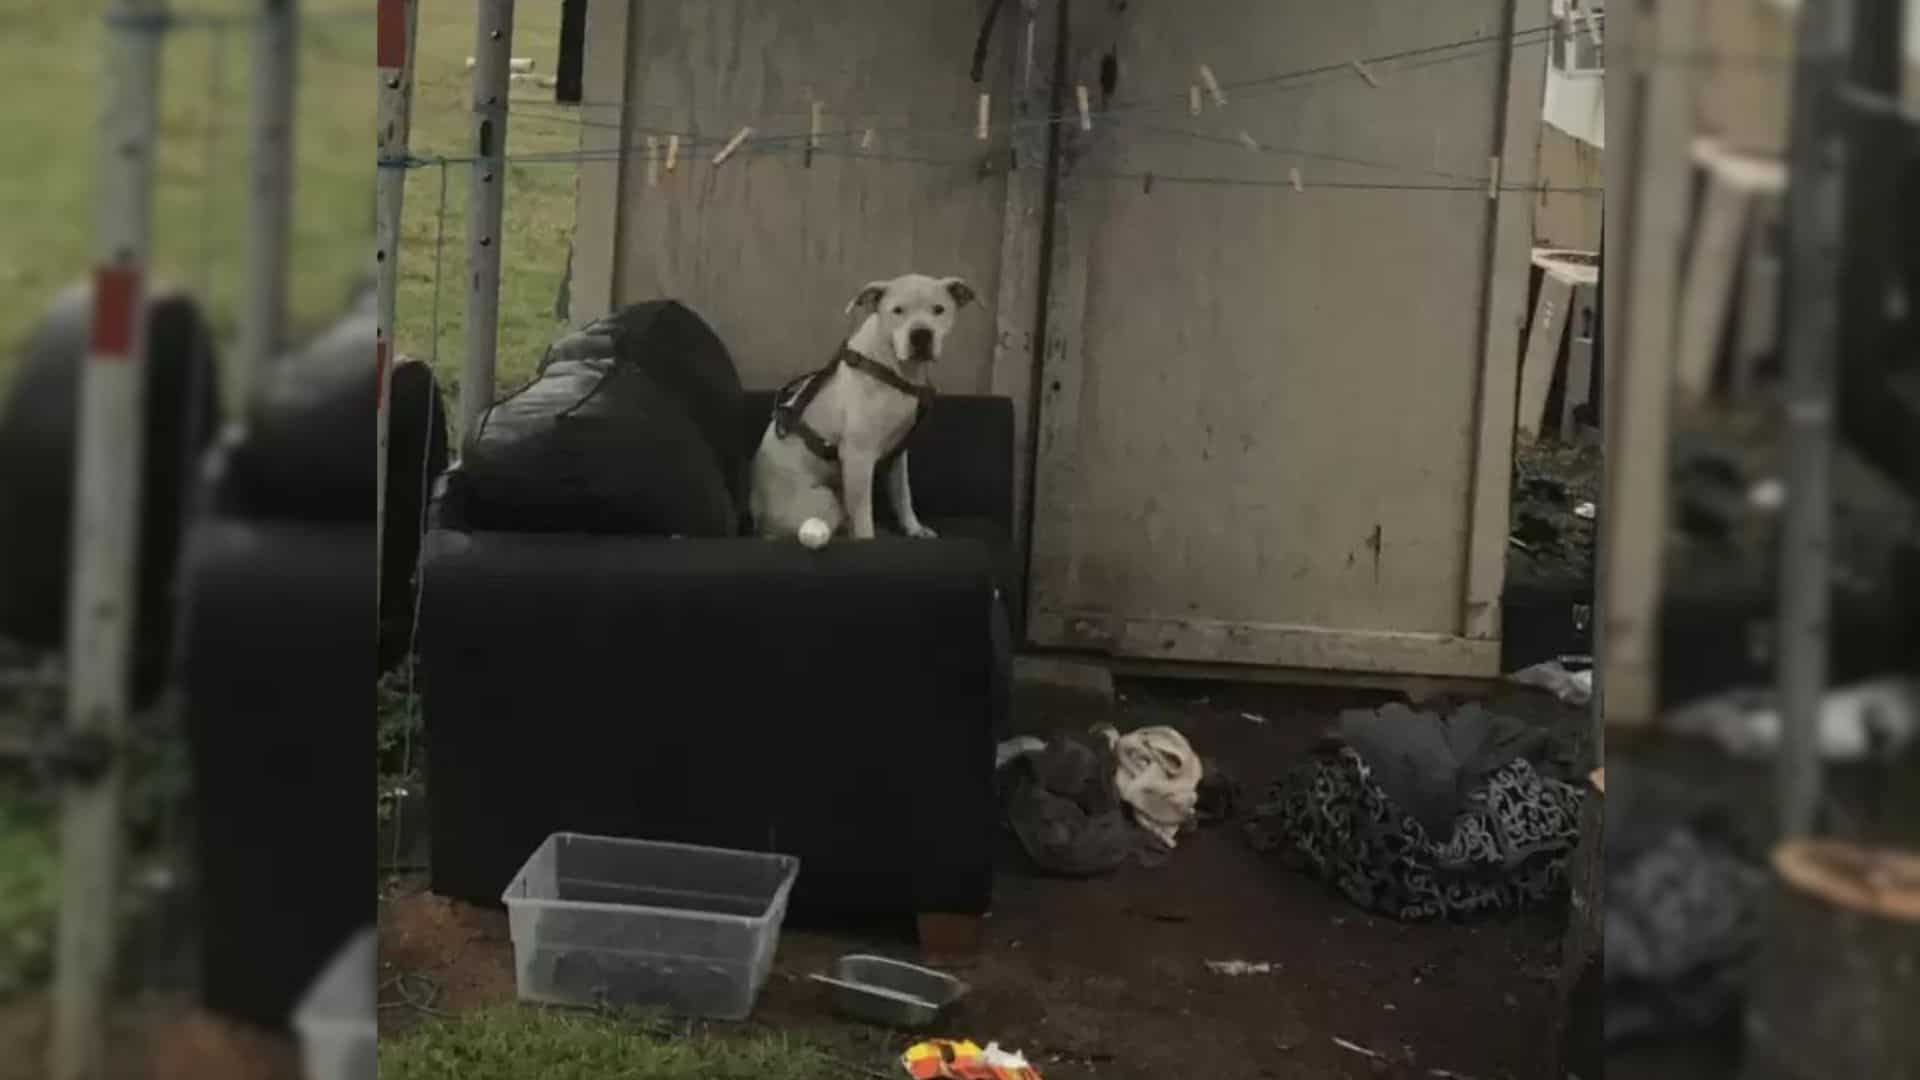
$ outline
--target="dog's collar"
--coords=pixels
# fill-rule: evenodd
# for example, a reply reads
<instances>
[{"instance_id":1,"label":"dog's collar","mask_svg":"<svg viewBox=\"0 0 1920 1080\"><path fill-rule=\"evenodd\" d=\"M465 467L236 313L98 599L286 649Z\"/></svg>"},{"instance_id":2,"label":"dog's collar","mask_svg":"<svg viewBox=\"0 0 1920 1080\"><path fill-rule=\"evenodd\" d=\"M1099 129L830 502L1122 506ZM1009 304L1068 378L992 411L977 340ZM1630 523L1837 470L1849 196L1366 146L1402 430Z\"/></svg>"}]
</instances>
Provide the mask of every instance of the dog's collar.
<instances>
[{"instance_id":1,"label":"dog's collar","mask_svg":"<svg viewBox=\"0 0 1920 1080\"><path fill-rule=\"evenodd\" d=\"M923 409L935 396L935 389L930 385L913 383L891 367L873 359L843 344L834 361L875 379L902 393L914 397Z\"/></svg>"}]
</instances>

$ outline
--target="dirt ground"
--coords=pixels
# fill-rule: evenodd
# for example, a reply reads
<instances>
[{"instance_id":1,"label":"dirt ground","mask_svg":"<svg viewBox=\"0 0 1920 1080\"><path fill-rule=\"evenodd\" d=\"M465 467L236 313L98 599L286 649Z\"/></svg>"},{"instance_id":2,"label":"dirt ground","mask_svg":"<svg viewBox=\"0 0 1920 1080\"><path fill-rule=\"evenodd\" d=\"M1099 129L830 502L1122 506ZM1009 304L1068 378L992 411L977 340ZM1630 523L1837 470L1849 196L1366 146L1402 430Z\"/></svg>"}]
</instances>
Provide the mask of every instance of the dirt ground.
<instances>
[{"instance_id":1,"label":"dirt ground","mask_svg":"<svg viewBox=\"0 0 1920 1080\"><path fill-rule=\"evenodd\" d=\"M1090 881L1047 880L1024 871L1011 852L1003 865L982 959L962 973L974 988L944 1032L1021 1049L1053 1080L1189 1077L1236 1078L1461 1077L1470 1080L1533 1080L1551 1075L1559 1018L1553 988L1565 913L1547 912L1471 926L1414 926L1369 916L1312 880L1285 871L1247 847L1233 825L1223 825L1185 838L1169 864ZM405 993L439 1013L512 1000L511 950L503 913L479 911L426 894L415 884L398 889L383 905L381 935L383 1001L397 1002L403 972L432 979L406 985ZM1203 754L1219 759L1252 798L1310 745L1338 705L1359 704L1354 695L1248 688L1166 693L1135 685L1118 711L1121 725L1174 722ZM910 1037L838 1023L808 976L849 950L912 956L911 943L900 936L828 933L789 926L753 1022L823 1037L844 1048L852 1073L880 1075ZM1532 695L1511 695L1502 704L1577 730L1580 714ZM1206 962L1233 959L1271 963L1271 975L1226 976L1211 972ZM382 1011L383 1030L393 1030L422 1014L404 1007Z\"/></svg>"}]
</instances>

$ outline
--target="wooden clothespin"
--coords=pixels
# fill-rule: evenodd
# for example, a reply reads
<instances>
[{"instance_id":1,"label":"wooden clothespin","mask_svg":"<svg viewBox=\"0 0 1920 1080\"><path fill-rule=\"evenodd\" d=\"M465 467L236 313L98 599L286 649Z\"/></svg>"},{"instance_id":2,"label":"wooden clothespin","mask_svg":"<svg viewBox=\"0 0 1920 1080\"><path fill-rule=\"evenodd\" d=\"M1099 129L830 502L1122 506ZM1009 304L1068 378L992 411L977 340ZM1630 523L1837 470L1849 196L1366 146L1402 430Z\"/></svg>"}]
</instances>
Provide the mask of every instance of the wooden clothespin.
<instances>
[{"instance_id":1,"label":"wooden clothespin","mask_svg":"<svg viewBox=\"0 0 1920 1080\"><path fill-rule=\"evenodd\" d=\"M647 186L651 188L658 186L659 174L659 145L657 136L650 134L645 138L646 156L646 162L645 166Z\"/></svg>"},{"instance_id":2,"label":"wooden clothespin","mask_svg":"<svg viewBox=\"0 0 1920 1080\"><path fill-rule=\"evenodd\" d=\"M823 122L823 104L817 99L810 102L810 122L809 133L802 165L810 169L815 152L819 149Z\"/></svg>"},{"instance_id":3,"label":"wooden clothespin","mask_svg":"<svg viewBox=\"0 0 1920 1080\"><path fill-rule=\"evenodd\" d=\"M1595 9L1590 5L1583 8L1584 21L1592 43L1596 49L1603 47L1603 41L1599 17Z\"/></svg>"},{"instance_id":4,"label":"wooden clothespin","mask_svg":"<svg viewBox=\"0 0 1920 1080\"><path fill-rule=\"evenodd\" d=\"M1304 186L1301 171L1298 167L1290 167L1289 172L1289 182L1291 187L1296 193L1304 191Z\"/></svg>"},{"instance_id":5,"label":"wooden clothespin","mask_svg":"<svg viewBox=\"0 0 1920 1080\"><path fill-rule=\"evenodd\" d=\"M1090 132L1093 128L1090 107L1090 102L1088 89L1085 84L1077 84L1076 89L1076 97L1080 126L1083 132Z\"/></svg>"},{"instance_id":6,"label":"wooden clothespin","mask_svg":"<svg viewBox=\"0 0 1920 1080\"><path fill-rule=\"evenodd\" d=\"M1362 61L1356 59L1349 62L1352 68L1371 87L1378 88L1380 84L1376 77Z\"/></svg>"},{"instance_id":7,"label":"wooden clothespin","mask_svg":"<svg viewBox=\"0 0 1920 1080\"><path fill-rule=\"evenodd\" d=\"M977 106L976 137L978 141L986 142L990 137L991 103L991 93L983 91L978 96Z\"/></svg>"},{"instance_id":8,"label":"wooden clothespin","mask_svg":"<svg viewBox=\"0 0 1920 1080\"><path fill-rule=\"evenodd\" d=\"M1202 106L1201 87L1196 84L1189 84L1189 107L1190 115L1197 117L1202 114Z\"/></svg>"},{"instance_id":9,"label":"wooden clothespin","mask_svg":"<svg viewBox=\"0 0 1920 1080\"><path fill-rule=\"evenodd\" d=\"M743 126L713 157L712 164L717 167L722 165L733 156L751 135L753 130L751 126Z\"/></svg>"},{"instance_id":10,"label":"wooden clothespin","mask_svg":"<svg viewBox=\"0 0 1920 1080\"><path fill-rule=\"evenodd\" d=\"M1198 72L1203 84L1206 88L1216 107L1225 107L1228 99L1210 67L1204 63L1198 66Z\"/></svg>"},{"instance_id":11,"label":"wooden clothespin","mask_svg":"<svg viewBox=\"0 0 1920 1080\"><path fill-rule=\"evenodd\" d=\"M1247 131L1244 129L1238 132L1239 141L1248 149L1256 153L1261 152L1262 148L1258 141Z\"/></svg>"},{"instance_id":12,"label":"wooden clothespin","mask_svg":"<svg viewBox=\"0 0 1920 1080\"><path fill-rule=\"evenodd\" d=\"M875 137L875 132L873 128L869 127L864 130L859 143L859 147L863 151L871 150Z\"/></svg>"},{"instance_id":13,"label":"wooden clothespin","mask_svg":"<svg viewBox=\"0 0 1920 1080\"><path fill-rule=\"evenodd\" d=\"M1500 185L1501 159L1497 156L1489 156L1489 169L1488 196L1489 200L1497 199Z\"/></svg>"},{"instance_id":14,"label":"wooden clothespin","mask_svg":"<svg viewBox=\"0 0 1920 1080\"><path fill-rule=\"evenodd\" d=\"M666 156L664 168L665 172L670 175L676 170L679 155L680 137L678 133L673 133L668 136Z\"/></svg>"}]
</instances>

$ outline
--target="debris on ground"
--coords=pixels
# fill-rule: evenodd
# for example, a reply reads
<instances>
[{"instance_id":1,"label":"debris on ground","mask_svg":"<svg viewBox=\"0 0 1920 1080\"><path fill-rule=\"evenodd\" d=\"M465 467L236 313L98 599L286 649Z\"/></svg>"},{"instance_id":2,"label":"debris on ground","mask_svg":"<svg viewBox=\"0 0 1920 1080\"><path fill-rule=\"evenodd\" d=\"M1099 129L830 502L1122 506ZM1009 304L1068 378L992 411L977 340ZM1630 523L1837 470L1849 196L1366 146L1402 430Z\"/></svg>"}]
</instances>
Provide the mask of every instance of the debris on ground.
<instances>
[{"instance_id":1,"label":"debris on ground","mask_svg":"<svg viewBox=\"0 0 1920 1080\"><path fill-rule=\"evenodd\" d=\"M1582 707L1591 701L1593 676L1591 659L1587 657L1562 657L1557 659L1538 663L1513 673L1508 678L1513 682L1546 690L1565 703Z\"/></svg>"},{"instance_id":2,"label":"debris on ground","mask_svg":"<svg viewBox=\"0 0 1920 1080\"><path fill-rule=\"evenodd\" d=\"M1205 966L1215 974L1234 977L1253 975L1266 975L1275 973L1279 966L1270 962L1254 962L1238 959L1217 961L1206 961Z\"/></svg>"},{"instance_id":3,"label":"debris on ground","mask_svg":"<svg viewBox=\"0 0 1920 1080\"><path fill-rule=\"evenodd\" d=\"M901 1063L907 1074L915 1080L1041 1080L1040 1074L1021 1054L1004 1050L992 1041L983 1049L972 1041L937 1039L915 1044L902 1055Z\"/></svg>"},{"instance_id":4,"label":"debris on ground","mask_svg":"<svg viewBox=\"0 0 1920 1080\"><path fill-rule=\"evenodd\" d=\"M1163 725L1146 726L1123 735L1110 725L1097 725L1088 736L1063 735L1049 742L1027 736L1002 742L996 754L1003 812L1008 825L1033 863L1047 872L1078 877L1105 874L1132 860L1148 866L1159 866L1175 846L1179 832L1232 815L1237 805L1237 787L1229 776L1208 773L1207 765L1177 729Z\"/></svg>"},{"instance_id":5,"label":"debris on ground","mask_svg":"<svg viewBox=\"0 0 1920 1080\"><path fill-rule=\"evenodd\" d=\"M1571 771L1548 730L1468 704L1445 715L1394 703L1375 710L1348 710L1308 760L1289 771L1254 811L1246 829L1252 845L1328 882L1361 908L1409 921L1509 912L1542 905L1558 897L1566 881L1566 864L1580 838L1580 810L1586 791L1556 774Z\"/></svg>"},{"instance_id":6,"label":"debris on ground","mask_svg":"<svg viewBox=\"0 0 1920 1080\"><path fill-rule=\"evenodd\" d=\"M1104 724L1097 730L1105 738L1116 759L1116 784L1121 799L1132 809L1134 820L1169 849L1175 847L1179 831L1195 822L1199 786L1203 775L1201 760L1179 730L1167 725L1145 726L1121 736L1115 728Z\"/></svg>"},{"instance_id":7,"label":"debris on ground","mask_svg":"<svg viewBox=\"0 0 1920 1080\"><path fill-rule=\"evenodd\" d=\"M1608 798L1604 933L1605 1039L1613 1046L1630 1039L1684 1036L1712 1029L1736 1015L1743 1005L1748 966L1759 939L1759 914L1768 878L1728 810L1685 780L1616 766Z\"/></svg>"},{"instance_id":8,"label":"debris on ground","mask_svg":"<svg viewBox=\"0 0 1920 1080\"><path fill-rule=\"evenodd\" d=\"M1345 1050L1376 1060L1385 1060L1385 1056L1379 1052L1360 1045L1353 1042L1336 1036L1331 1041L1337 1046Z\"/></svg>"},{"instance_id":9,"label":"debris on ground","mask_svg":"<svg viewBox=\"0 0 1920 1080\"><path fill-rule=\"evenodd\" d=\"M1826 761L1854 762L1895 757L1912 745L1920 731L1920 682L1898 677L1871 681L1833 690L1822 698L1818 715L1817 747ZM1716 695L1669 712L1664 725L1676 733L1710 739L1732 755L1744 759L1772 757L1781 742L1781 721L1772 690L1742 689Z\"/></svg>"}]
</instances>

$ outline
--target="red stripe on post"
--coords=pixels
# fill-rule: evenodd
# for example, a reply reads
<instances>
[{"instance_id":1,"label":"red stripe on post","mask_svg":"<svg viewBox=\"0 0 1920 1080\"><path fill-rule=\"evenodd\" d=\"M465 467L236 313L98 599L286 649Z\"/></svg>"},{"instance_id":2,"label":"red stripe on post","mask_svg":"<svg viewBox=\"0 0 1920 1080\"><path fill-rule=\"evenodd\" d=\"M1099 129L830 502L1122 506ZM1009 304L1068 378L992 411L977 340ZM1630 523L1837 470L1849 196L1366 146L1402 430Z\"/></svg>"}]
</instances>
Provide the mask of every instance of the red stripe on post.
<instances>
[{"instance_id":1,"label":"red stripe on post","mask_svg":"<svg viewBox=\"0 0 1920 1080\"><path fill-rule=\"evenodd\" d=\"M376 37L377 68L398 69L404 67L406 51L406 35L405 0L378 0Z\"/></svg>"},{"instance_id":2,"label":"red stripe on post","mask_svg":"<svg viewBox=\"0 0 1920 1080\"><path fill-rule=\"evenodd\" d=\"M389 377L389 356L390 352L388 343L382 335L376 339L376 368L377 372L376 411L377 415L385 411L387 389Z\"/></svg>"},{"instance_id":3,"label":"red stripe on post","mask_svg":"<svg viewBox=\"0 0 1920 1080\"><path fill-rule=\"evenodd\" d=\"M134 308L140 282L140 270L133 266L116 265L95 268L93 284L93 299L89 343L89 355L104 359L127 360L131 351L134 335Z\"/></svg>"}]
</instances>

